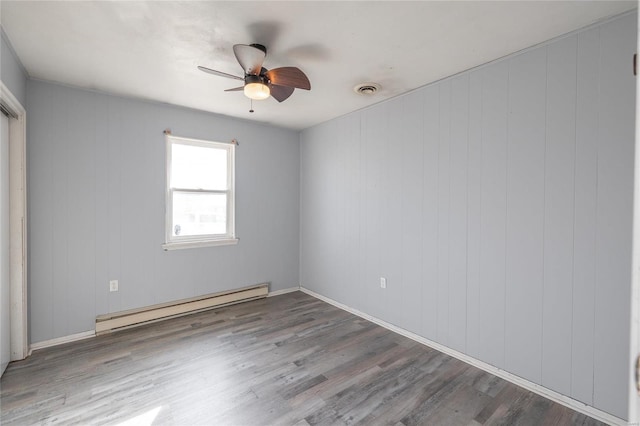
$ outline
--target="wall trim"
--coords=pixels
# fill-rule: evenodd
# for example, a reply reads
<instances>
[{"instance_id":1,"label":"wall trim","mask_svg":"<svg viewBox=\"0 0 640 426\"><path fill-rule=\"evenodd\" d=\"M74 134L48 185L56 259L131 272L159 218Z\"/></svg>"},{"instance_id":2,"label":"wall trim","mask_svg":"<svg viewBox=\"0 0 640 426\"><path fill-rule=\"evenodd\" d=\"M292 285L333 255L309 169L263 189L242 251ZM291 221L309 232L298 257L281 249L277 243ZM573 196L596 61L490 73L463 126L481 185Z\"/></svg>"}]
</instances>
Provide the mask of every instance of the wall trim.
<instances>
[{"instance_id":1,"label":"wall trim","mask_svg":"<svg viewBox=\"0 0 640 426\"><path fill-rule=\"evenodd\" d=\"M635 150L634 167L633 211L632 232L632 263L631 267L630 330L628 389L629 397L628 414L629 422L640 423L640 387L637 382L636 375L636 368L640 351L640 261L639 257L640 251L640 145L640 84L636 83L636 97L635 134L634 146ZM640 47L640 26L637 30L637 47ZM640 20L640 8L637 16Z\"/></svg>"},{"instance_id":2,"label":"wall trim","mask_svg":"<svg viewBox=\"0 0 640 426\"><path fill-rule=\"evenodd\" d=\"M542 386L489 364L421 336L348 306L301 286L300 291L350 313L365 319L403 336L453 357L459 360L492 374L555 402L607 424L619 426L628 426L632 424L626 421L608 413Z\"/></svg>"},{"instance_id":3,"label":"wall trim","mask_svg":"<svg viewBox=\"0 0 640 426\"><path fill-rule=\"evenodd\" d=\"M301 289L298 285L297 287L293 287L274 291L268 293L267 297L272 297L281 295L297 291L300 291Z\"/></svg>"},{"instance_id":4,"label":"wall trim","mask_svg":"<svg viewBox=\"0 0 640 426\"><path fill-rule=\"evenodd\" d=\"M78 333L48 340L35 343L31 344L29 354L33 351L50 347L72 342L86 339L95 337L96 335L94 330L89 330L87 331Z\"/></svg>"},{"instance_id":5,"label":"wall trim","mask_svg":"<svg viewBox=\"0 0 640 426\"><path fill-rule=\"evenodd\" d=\"M10 333L10 361L25 359L28 355L28 329L27 274L28 270L27 243L27 212L26 159L26 110L4 83L0 80L0 100L18 117L9 119L9 177L10 267L10 316L11 320Z\"/></svg>"}]
</instances>

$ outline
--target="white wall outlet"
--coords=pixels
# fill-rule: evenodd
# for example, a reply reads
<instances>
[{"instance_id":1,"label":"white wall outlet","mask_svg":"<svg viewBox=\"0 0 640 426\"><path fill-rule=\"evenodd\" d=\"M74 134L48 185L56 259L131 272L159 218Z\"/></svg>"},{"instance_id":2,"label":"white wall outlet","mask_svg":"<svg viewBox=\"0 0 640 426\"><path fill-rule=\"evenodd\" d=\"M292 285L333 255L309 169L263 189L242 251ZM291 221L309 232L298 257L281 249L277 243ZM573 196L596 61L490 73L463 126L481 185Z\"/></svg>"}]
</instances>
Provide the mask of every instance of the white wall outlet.
<instances>
[{"instance_id":1,"label":"white wall outlet","mask_svg":"<svg viewBox=\"0 0 640 426\"><path fill-rule=\"evenodd\" d=\"M387 282L386 278L382 277L380 277L380 287L384 289L386 289L387 283Z\"/></svg>"},{"instance_id":2,"label":"white wall outlet","mask_svg":"<svg viewBox=\"0 0 640 426\"><path fill-rule=\"evenodd\" d=\"M110 280L109 285L110 292L114 292L118 291L119 286L118 284L118 280Z\"/></svg>"}]
</instances>

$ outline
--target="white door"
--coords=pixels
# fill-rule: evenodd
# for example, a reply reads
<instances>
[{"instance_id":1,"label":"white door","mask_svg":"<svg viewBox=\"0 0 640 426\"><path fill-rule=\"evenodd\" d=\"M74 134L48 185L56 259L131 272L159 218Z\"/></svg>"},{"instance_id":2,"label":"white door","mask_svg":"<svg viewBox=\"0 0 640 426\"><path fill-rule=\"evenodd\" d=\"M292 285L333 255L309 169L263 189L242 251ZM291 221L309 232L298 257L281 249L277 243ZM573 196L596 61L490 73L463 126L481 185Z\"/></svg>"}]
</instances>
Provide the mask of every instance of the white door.
<instances>
[{"instance_id":1,"label":"white door","mask_svg":"<svg viewBox=\"0 0 640 426\"><path fill-rule=\"evenodd\" d=\"M4 114L0 113L0 131L1 135L0 154L0 376L7 366L10 359L10 271L10 267L9 198L9 120Z\"/></svg>"}]
</instances>

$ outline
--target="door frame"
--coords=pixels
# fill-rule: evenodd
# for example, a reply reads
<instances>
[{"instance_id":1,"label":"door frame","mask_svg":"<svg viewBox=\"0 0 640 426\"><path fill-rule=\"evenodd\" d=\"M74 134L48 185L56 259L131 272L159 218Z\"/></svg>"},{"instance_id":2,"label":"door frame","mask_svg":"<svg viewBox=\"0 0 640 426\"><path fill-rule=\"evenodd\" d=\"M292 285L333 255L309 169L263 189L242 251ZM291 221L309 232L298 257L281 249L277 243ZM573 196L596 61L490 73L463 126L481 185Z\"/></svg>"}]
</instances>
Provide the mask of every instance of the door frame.
<instances>
[{"instance_id":1,"label":"door frame","mask_svg":"<svg viewBox=\"0 0 640 426\"><path fill-rule=\"evenodd\" d=\"M10 235L10 301L11 330L10 343L11 361L23 359L28 356L28 325L27 284L27 223L26 170L26 110L1 80L0 82L0 99L18 118L9 118L9 173Z\"/></svg>"},{"instance_id":2,"label":"door frame","mask_svg":"<svg viewBox=\"0 0 640 426\"><path fill-rule=\"evenodd\" d=\"M638 368L640 364L640 75L636 75L635 130L634 183L632 253L630 325L630 333L629 382L628 417L629 425L640 422L640 390L637 383ZM640 53L640 26L636 27L637 35L636 53ZM634 71L636 70L635 57L634 58ZM640 20L640 8L637 13Z\"/></svg>"}]
</instances>

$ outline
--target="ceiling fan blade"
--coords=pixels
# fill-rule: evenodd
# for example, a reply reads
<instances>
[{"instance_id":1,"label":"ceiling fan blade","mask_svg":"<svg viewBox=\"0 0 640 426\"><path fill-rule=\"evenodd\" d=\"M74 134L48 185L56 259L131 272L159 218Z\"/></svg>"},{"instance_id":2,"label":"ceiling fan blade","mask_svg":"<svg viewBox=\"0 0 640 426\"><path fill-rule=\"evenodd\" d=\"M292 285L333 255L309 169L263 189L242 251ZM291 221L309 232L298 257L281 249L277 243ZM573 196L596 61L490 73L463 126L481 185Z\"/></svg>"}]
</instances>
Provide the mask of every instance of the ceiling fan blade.
<instances>
[{"instance_id":1,"label":"ceiling fan blade","mask_svg":"<svg viewBox=\"0 0 640 426\"><path fill-rule=\"evenodd\" d=\"M198 66L198 69L204 72L219 76L230 78L238 80L244 80L244 78L233 75L219 71L207 68L202 66Z\"/></svg>"},{"instance_id":2,"label":"ceiling fan blade","mask_svg":"<svg viewBox=\"0 0 640 426\"><path fill-rule=\"evenodd\" d=\"M279 68L271 69L264 74L272 84L280 86L285 86L309 90L311 89L310 83L306 75L297 67L283 67Z\"/></svg>"},{"instance_id":3,"label":"ceiling fan blade","mask_svg":"<svg viewBox=\"0 0 640 426\"><path fill-rule=\"evenodd\" d=\"M237 44L233 46L233 48L236 58L244 70L247 75L259 75L266 55L266 52L257 47L249 45Z\"/></svg>"},{"instance_id":4,"label":"ceiling fan blade","mask_svg":"<svg viewBox=\"0 0 640 426\"><path fill-rule=\"evenodd\" d=\"M232 89L226 89L225 92L238 91L242 91L244 90L244 86L239 86L241 87L230 88Z\"/></svg>"},{"instance_id":5,"label":"ceiling fan blade","mask_svg":"<svg viewBox=\"0 0 640 426\"><path fill-rule=\"evenodd\" d=\"M294 88L292 87L269 84L269 86L271 96L275 98L278 102L282 102L292 95Z\"/></svg>"}]
</instances>

